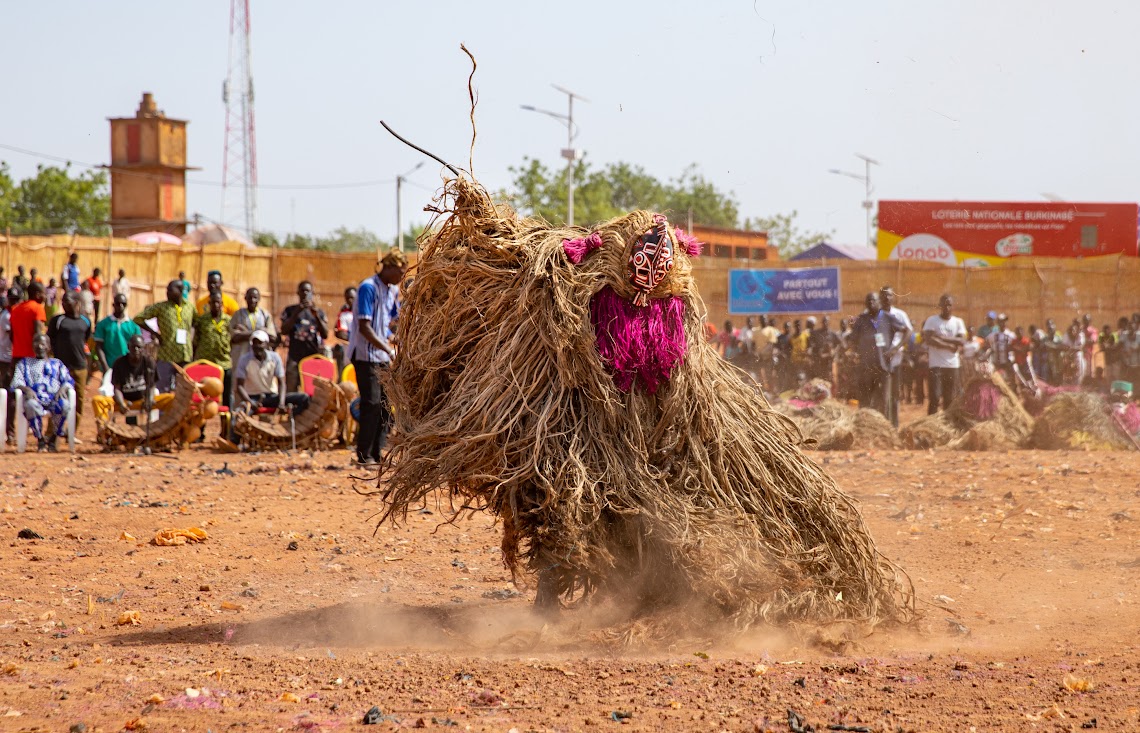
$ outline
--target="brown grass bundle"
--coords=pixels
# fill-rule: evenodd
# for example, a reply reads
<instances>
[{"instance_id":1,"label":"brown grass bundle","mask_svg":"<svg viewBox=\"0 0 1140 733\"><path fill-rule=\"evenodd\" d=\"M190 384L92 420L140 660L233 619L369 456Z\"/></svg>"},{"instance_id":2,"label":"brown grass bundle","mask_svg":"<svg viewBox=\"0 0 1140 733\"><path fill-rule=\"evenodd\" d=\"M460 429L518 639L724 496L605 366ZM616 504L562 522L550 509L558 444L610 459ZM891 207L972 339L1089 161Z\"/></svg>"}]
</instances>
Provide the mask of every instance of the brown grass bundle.
<instances>
[{"instance_id":1,"label":"brown grass bundle","mask_svg":"<svg viewBox=\"0 0 1140 733\"><path fill-rule=\"evenodd\" d=\"M913 590L908 578L878 552L855 505L798 447L801 437L785 418L772 411L744 374L724 361L704 338L704 306L693 286L687 253L677 250L675 267L651 296L678 295L684 300L685 358L655 395L638 388L620 392L598 353L590 317L592 297L607 285L626 299L634 294L626 273L631 243L652 225L652 214L640 210L597 227L605 243L577 266L570 263L561 242L588 234L582 228L556 228L493 204L479 185L463 178L447 182L437 224L425 237L414 283L405 293L398 328L400 352L391 369L388 387L397 418L393 447L381 473L382 521L399 519L438 489L449 495L454 519L473 511L490 511L503 522L502 549L506 563L518 579L524 567L539 574L539 591L568 601L596 595L634 604L638 614L679 603L709 603L740 628L757 621L813 620L904 621L913 614Z\"/></svg>"},{"instance_id":2,"label":"brown grass bundle","mask_svg":"<svg viewBox=\"0 0 1140 733\"><path fill-rule=\"evenodd\" d=\"M1107 401L1102 395L1088 392L1071 392L1055 395L1036 421L1031 438L1032 447L1041 449L1128 450L1134 447L1121 428L1115 424L1109 414Z\"/></svg>"},{"instance_id":3,"label":"brown grass bundle","mask_svg":"<svg viewBox=\"0 0 1140 733\"><path fill-rule=\"evenodd\" d=\"M805 447L824 451L839 450L857 450L892 449L900 447L898 433L889 420L876 410L854 408L836 400L827 399L810 408L799 410L785 402L773 406L774 410L790 418L796 425L806 440Z\"/></svg>"},{"instance_id":4,"label":"brown grass bundle","mask_svg":"<svg viewBox=\"0 0 1140 733\"><path fill-rule=\"evenodd\" d=\"M1024 447L1028 444L1034 423L1033 419L1023 407L1020 400L999 373L979 375L972 378L960 396L953 401L949 409L920 419L901 428L899 433L902 444L907 448L927 449L944 447L957 450L1009 450ZM991 397L997 397L996 411L986 420L972 413L973 405L972 397L980 390L990 390ZM996 386L998 395L991 393Z\"/></svg>"}]
</instances>

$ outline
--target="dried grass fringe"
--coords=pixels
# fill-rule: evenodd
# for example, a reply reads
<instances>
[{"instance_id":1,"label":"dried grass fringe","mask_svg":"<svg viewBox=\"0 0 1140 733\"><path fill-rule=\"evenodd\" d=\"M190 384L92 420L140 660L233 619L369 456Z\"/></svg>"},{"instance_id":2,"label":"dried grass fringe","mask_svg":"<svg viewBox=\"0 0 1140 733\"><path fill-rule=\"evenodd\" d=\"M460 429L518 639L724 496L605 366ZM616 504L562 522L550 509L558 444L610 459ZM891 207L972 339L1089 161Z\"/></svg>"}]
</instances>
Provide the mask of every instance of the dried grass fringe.
<instances>
[{"instance_id":1,"label":"dried grass fringe","mask_svg":"<svg viewBox=\"0 0 1140 733\"><path fill-rule=\"evenodd\" d=\"M772 409L788 417L795 423L807 442L806 447L823 451L852 450L895 449L901 447L897 431L886 417L876 410L852 407L836 400L828 399L807 410L798 410L787 403L775 404Z\"/></svg>"},{"instance_id":2,"label":"dried grass fringe","mask_svg":"<svg viewBox=\"0 0 1140 733\"><path fill-rule=\"evenodd\" d=\"M1084 392L1074 392L1055 395L1035 423L1031 438L1032 447L1041 449L1132 450L1133 445L1120 427L1115 424L1107 411L1107 401L1102 395Z\"/></svg>"},{"instance_id":3,"label":"dried grass fringe","mask_svg":"<svg viewBox=\"0 0 1140 733\"><path fill-rule=\"evenodd\" d=\"M446 182L436 221L425 236L414 282L405 293L398 330L400 349L386 385L396 410L396 431L377 491L384 505L380 521L398 521L438 489L451 499L451 520L479 511L489 511L503 522L502 551L517 579L523 569L547 574L564 600L598 595L634 603L642 612L697 601L713 605L740 629L757 622L813 621L906 622L914 615L914 590L907 575L878 552L855 504L800 449L801 435L787 419L774 412L744 374L724 361L704 339L705 308L693 285L688 256L678 251L674 270L652 295L676 294L684 299L688 354L657 395L619 391L598 356L589 313L591 297L607 284L627 299L634 294L626 275L627 245L651 225L651 213L639 210L598 227L606 244L575 267L568 262L561 240L587 235L583 228L558 228L493 204L480 185L462 177Z\"/></svg>"}]
</instances>

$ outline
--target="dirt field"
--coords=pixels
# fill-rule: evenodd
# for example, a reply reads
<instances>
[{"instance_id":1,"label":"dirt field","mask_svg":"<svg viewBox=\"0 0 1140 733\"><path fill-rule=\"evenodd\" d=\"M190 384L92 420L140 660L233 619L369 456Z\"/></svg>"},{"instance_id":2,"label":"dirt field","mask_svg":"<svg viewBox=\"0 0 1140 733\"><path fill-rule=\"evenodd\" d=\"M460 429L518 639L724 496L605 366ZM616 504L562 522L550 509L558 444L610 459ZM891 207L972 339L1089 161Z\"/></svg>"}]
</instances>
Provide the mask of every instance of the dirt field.
<instances>
[{"instance_id":1,"label":"dirt field","mask_svg":"<svg viewBox=\"0 0 1140 733\"><path fill-rule=\"evenodd\" d=\"M818 730L840 724L877 731L1140 730L1140 607L1140 454L1040 453L967 454L894 452L817 455L859 501L882 550L910 570L925 618L915 630L880 630L856 644L812 645L774 629L735 639L680 639L626 648L612 631L631 630L575 611L550 624L529 611L529 594L517 595L499 561L497 529L485 518L442 527L436 507L410 517L406 527L373 530L374 500L355 494L346 451L300 456L226 456L194 449L173 457L0 454L0 730L89 731L326 730L357 727L374 704L382 713L378 729L417 727L464 730L789 730L789 708ZM158 529L205 528L208 540L171 547L150 544ZM44 539L17 539L25 527Z\"/></svg>"}]
</instances>

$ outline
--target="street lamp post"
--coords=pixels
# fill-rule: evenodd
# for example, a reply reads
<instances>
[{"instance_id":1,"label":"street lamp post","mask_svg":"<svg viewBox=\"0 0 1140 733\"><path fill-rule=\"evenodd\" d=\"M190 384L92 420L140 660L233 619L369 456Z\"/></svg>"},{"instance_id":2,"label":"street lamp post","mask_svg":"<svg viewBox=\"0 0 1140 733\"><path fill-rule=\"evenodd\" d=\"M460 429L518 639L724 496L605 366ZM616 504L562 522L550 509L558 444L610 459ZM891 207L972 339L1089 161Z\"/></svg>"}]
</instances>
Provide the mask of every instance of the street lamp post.
<instances>
[{"instance_id":1,"label":"street lamp post","mask_svg":"<svg viewBox=\"0 0 1140 733\"><path fill-rule=\"evenodd\" d=\"M866 243L873 246L871 239L871 222L872 216L871 211L873 207L871 196L873 189L871 178L871 165L880 165L877 161L863 154L855 153L856 157L864 161L865 173L861 175L837 169L830 169L829 173L845 176L863 182L865 186L865 198L861 205L865 209L866 227Z\"/></svg>"},{"instance_id":2,"label":"street lamp post","mask_svg":"<svg viewBox=\"0 0 1140 733\"><path fill-rule=\"evenodd\" d=\"M405 178L409 176L424 165L423 160L414 167L402 175L398 175L396 179L396 213L397 235L397 249L402 252L404 248L403 243L402 214L401 206L402 196L402 184Z\"/></svg>"},{"instance_id":3,"label":"street lamp post","mask_svg":"<svg viewBox=\"0 0 1140 733\"><path fill-rule=\"evenodd\" d=\"M568 132L567 145L561 152L561 156L567 160L566 178L567 182L567 226L574 226L574 184L573 167L575 162L581 159L582 153L574 148L574 140L577 135L577 128L573 120L574 108L574 100L578 99L585 102L589 100L571 91L557 85L552 85L556 90L567 95L568 99L568 114L565 115L529 105L521 105L521 109L547 115L563 122L567 127Z\"/></svg>"}]
</instances>

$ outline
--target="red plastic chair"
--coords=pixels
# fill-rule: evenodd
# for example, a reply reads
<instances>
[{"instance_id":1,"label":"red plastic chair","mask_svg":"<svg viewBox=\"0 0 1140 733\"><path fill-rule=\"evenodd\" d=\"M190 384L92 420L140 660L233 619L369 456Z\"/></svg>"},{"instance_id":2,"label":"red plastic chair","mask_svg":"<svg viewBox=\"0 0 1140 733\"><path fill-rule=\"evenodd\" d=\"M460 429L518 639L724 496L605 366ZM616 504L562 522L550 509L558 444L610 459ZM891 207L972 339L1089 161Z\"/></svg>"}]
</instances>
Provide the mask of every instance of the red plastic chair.
<instances>
[{"instance_id":1,"label":"red plastic chair","mask_svg":"<svg viewBox=\"0 0 1140 733\"><path fill-rule=\"evenodd\" d=\"M208 360L197 360L187 365L184 370L191 379L199 383L207 377L215 377L224 383L224 369L219 365ZM221 404L221 399L212 397L206 398L196 393L193 398L193 403L200 403L204 398L218 403L219 417L222 422L223 432L228 433L230 419L229 408Z\"/></svg>"},{"instance_id":2,"label":"red plastic chair","mask_svg":"<svg viewBox=\"0 0 1140 733\"><path fill-rule=\"evenodd\" d=\"M337 365L333 360L322 355L312 355L302 358L298 364L301 381L302 390L312 398L315 391L315 378L320 377L335 382L337 374Z\"/></svg>"}]
</instances>

